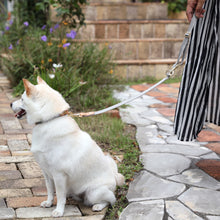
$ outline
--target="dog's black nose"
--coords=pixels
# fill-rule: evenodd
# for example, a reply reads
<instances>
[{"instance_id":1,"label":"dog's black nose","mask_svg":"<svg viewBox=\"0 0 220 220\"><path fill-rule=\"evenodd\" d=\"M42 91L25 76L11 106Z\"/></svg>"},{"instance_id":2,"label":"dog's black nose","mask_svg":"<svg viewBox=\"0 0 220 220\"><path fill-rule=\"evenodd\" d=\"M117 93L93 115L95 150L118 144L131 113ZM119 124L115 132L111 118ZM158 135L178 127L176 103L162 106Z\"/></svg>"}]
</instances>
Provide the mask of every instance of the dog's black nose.
<instances>
[{"instance_id":1,"label":"dog's black nose","mask_svg":"<svg viewBox=\"0 0 220 220\"><path fill-rule=\"evenodd\" d=\"M10 107L12 108L12 103L10 103Z\"/></svg>"}]
</instances>

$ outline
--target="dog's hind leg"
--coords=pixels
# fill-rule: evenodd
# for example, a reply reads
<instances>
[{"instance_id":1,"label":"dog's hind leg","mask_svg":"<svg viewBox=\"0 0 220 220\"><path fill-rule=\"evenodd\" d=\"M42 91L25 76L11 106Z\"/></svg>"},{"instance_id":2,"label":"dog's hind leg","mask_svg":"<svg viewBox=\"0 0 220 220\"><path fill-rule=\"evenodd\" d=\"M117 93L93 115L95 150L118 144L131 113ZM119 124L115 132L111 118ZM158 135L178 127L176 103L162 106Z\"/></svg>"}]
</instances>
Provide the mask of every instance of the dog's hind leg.
<instances>
[{"instance_id":1,"label":"dog's hind leg","mask_svg":"<svg viewBox=\"0 0 220 220\"><path fill-rule=\"evenodd\" d=\"M92 205L92 210L95 211L100 211L106 207L110 204L112 205L115 203L116 199L114 193L110 190L109 190L107 186L99 186L101 187L91 189L86 192L84 203L87 205Z\"/></svg>"},{"instance_id":2,"label":"dog's hind leg","mask_svg":"<svg viewBox=\"0 0 220 220\"><path fill-rule=\"evenodd\" d=\"M57 173L53 176L56 190L57 200L57 204L56 209L52 212L52 216L55 217L59 217L63 216L65 206L66 202L66 184L66 176L60 173Z\"/></svg>"},{"instance_id":3,"label":"dog's hind leg","mask_svg":"<svg viewBox=\"0 0 220 220\"><path fill-rule=\"evenodd\" d=\"M47 208L52 206L54 198L54 191L55 193L54 187L54 183L52 179L50 178L49 177L45 172L43 172L45 179L47 191L48 196L46 201L44 201L41 203L41 207Z\"/></svg>"}]
</instances>

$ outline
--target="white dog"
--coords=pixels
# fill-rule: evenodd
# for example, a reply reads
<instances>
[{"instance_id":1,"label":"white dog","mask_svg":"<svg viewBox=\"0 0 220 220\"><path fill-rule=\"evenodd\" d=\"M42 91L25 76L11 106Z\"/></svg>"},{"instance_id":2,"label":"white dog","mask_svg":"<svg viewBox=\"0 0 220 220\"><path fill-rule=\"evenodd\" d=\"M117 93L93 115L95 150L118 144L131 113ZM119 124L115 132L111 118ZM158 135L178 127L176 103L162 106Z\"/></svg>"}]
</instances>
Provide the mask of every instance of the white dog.
<instances>
[{"instance_id":1,"label":"white dog","mask_svg":"<svg viewBox=\"0 0 220 220\"><path fill-rule=\"evenodd\" d=\"M83 199L85 205L92 206L92 211L100 211L109 204L113 205L116 200L114 193L116 186L124 184L124 177L118 172L116 162L109 156L105 156L101 149L91 138L88 134L80 129L75 121L65 113L69 106L60 94L47 85L39 76L37 77L38 85L33 85L28 80L23 79L25 90L20 100L16 101L11 104L12 109L17 112L16 116L21 119L27 112L27 121L31 124L36 124L33 130L31 151L32 151L36 160L39 164L43 172L45 179L47 188L48 196L47 200L41 203L41 207L51 207L53 203L55 189L57 197L57 204L56 208L52 213L52 217L59 217L63 215L66 201L66 196L70 195L77 200Z\"/></svg>"}]
</instances>

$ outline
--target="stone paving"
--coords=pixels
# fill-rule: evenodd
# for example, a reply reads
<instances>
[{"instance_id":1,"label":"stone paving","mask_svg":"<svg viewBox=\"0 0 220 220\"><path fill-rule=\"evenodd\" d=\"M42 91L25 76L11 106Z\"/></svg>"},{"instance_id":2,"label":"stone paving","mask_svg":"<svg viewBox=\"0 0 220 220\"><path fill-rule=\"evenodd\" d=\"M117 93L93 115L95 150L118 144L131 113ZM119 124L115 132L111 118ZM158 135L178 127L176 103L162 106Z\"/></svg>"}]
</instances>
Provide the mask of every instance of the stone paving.
<instances>
[{"instance_id":1,"label":"stone paving","mask_svg":"<svg viewBox=\"0 0 220 220\"><path fill-rule=\"evenodd\" d=\"M135 219L146 220L189 220L193 219L220 220L220 162L219 158L220 148L220 131L219 127L209 124L205 128L200 134L197 141L191 142L183 142L177 141L176 137L172 134L173 130L173 119L179 84L163 84L153 91L134 101L126 108L121 108L120 113L122 120L129 124L135 125L137 129L136 137L142 154L140 158L144 166L143 170L135 176L134 180L130 185L127 197L129 204L124 210L120 216L120 220L131 220ZM0 219L27 219L52 220L51 215L51 208L47 209L40 208L39 205L46 197L46 190L44 180L41 171L35 162L30 151L31 135L32 128L27 124L25 120L17 120L14 115L9 106L13 99L8 80L4 75L0 74ZM63 220L99 220L103 219L106 211L95 213L89 208L68 199L68 201ZM116 92L116 97L121 100L126 99L137 94L151 85L138 85L129 87L124 92Z\"/></svg>"},{"instance_id":2,"label":"stone paving","mask_svg":"<svg viewBox=\"0 0 220 220\"><path fill-rule=\"evenodd\" d=\"M207 124L199 135L198 139L192 142L182 142L177 140L173 133L173 122L176 102L178 93L179 83L161 85L146 95L130 103L128 107L120 109L120 114L123 121L129 124L135 125L137 129L136 138L142 153L140 159L144 166L142 171L136 175L133 182L131 182L127 196L129 203L120 216L120 220L131 220L135 219L142 220L190 220L195 219L216 220L220 220L220 160L219 156L220 150L220 128L214 125ZM115 93L115 97L121 100L126 100L151 86L143 84L129 87L124 91Z\"/></svg>"}]
</instances>

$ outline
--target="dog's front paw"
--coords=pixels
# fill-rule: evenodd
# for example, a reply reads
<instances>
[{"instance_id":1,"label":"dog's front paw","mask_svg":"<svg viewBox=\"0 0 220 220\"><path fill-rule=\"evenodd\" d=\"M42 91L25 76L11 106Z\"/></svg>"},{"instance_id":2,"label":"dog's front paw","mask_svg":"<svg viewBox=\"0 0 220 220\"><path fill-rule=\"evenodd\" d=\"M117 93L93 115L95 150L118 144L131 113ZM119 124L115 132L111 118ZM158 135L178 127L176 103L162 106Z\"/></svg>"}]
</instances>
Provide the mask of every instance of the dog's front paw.
<instances>
[{"instance_id":1,"label":"dog's front paw","mask_svg":"<svg viewBox=\"0 0 220 220\"><path fill-rule=\"evenodd\" d=\"M44 208L48 208L52 206L53 203L48 201L43 201L40 206Z\"/></svg>"},{"instance_id":2,"label":"dog's front paw","mask_svg":"<svg viewBox=\"0 0 220 220\"><path fill-rule=\"evenodd\" d=\"M108 206L108 203L99 203L101 204L96 204L92 206L92 210L93 212L97 212L101 211L106 207Z\"/></svg>"},{"instance_id":3,"label":"dog's front paw","mask_svg":"<svg viewBox=\"0 0 220 220\"><path fill-rule=\"evenodd\" d=\"M64 211L56 209L52 212L52 216L55 217L59 217L63 216Z\"/></svg>"}]
</instances>

